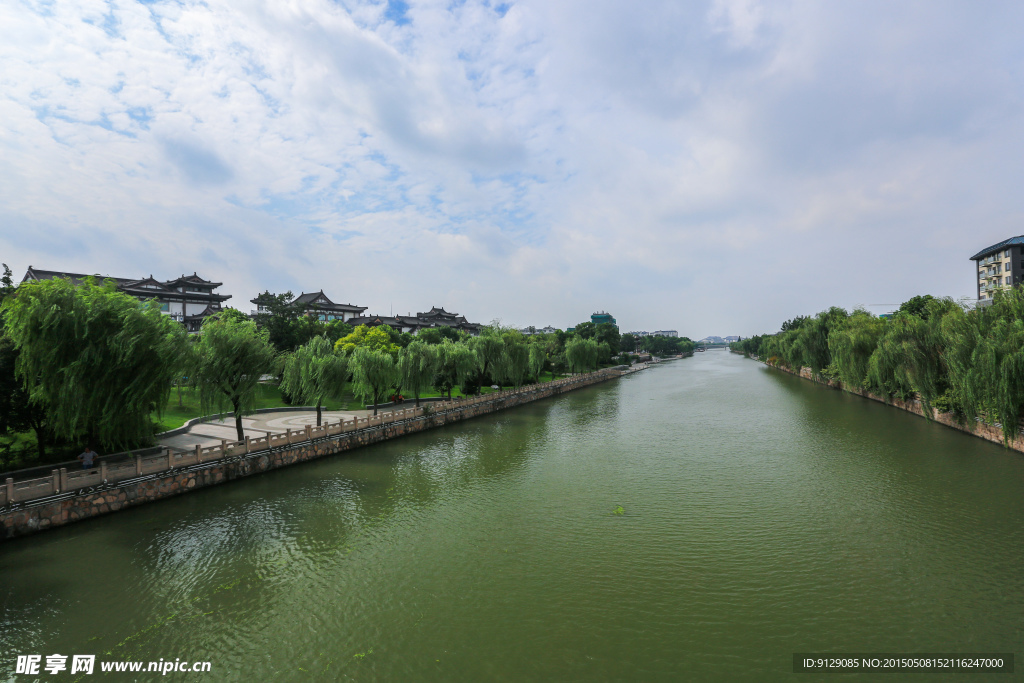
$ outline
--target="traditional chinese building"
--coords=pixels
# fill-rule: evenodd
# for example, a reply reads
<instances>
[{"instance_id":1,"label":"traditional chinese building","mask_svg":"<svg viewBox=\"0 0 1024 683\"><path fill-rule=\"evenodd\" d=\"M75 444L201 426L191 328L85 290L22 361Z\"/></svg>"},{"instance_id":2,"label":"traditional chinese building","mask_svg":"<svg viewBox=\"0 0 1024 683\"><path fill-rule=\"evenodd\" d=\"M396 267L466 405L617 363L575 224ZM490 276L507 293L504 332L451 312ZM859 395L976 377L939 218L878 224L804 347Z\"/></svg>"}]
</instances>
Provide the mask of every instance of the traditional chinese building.
<instances>
[{"instance_id":1,"label":"traditional chinese building","mask_svg":"<svg viewBox=\"0 0 1024 683\"><path fill-rule=\"evenodd\" d=\"M445 311L443 308L432 307L428 312L419 312L414 316L361 316L348 320L349 324L376 326L385 323L400 332L407 332L415 334L424 329L443 327L449 327L459 330L464 330L474 336L479 335L481 324L471 323L463 316Z\"/></svg>"},{"instance_id":2,"label":"traditional chinese building","mask_svg":"<svg viewBox=\"0 0 1024 683\"><path fill-rule=\"evenodd\" d=\"M331 300L321 291L310 293L302 293L287 305L299 310L301 314L313 316L322 321L340 320L350 322L361 315L367 308L348 304L335 303ZM256 314L269 314L268 299L272 296L268 291L251 300L253 304L257 305Z\"/></svg>"},{"instance_id":3,"label":"traditional chinese building","mask_svg":"<svg viewBox=\"0 0 1024 683\"><path fill-rule=\"evenodd\" d=\"M172 280L158 281L151 275L146 278L134 279L43 270L29 267L21 283L61 278L68 279L75 285L80 285L87 277L93 277L99 282L110 280L114 282L117 290L143 301L155 299L159 302L161 311L184 325L189 332L198 332L204 319L222 311L222 303L232 296L214 292L222 283L203 279L195 273L191 276L184 275Z\"/></svg>"}]
</instances>

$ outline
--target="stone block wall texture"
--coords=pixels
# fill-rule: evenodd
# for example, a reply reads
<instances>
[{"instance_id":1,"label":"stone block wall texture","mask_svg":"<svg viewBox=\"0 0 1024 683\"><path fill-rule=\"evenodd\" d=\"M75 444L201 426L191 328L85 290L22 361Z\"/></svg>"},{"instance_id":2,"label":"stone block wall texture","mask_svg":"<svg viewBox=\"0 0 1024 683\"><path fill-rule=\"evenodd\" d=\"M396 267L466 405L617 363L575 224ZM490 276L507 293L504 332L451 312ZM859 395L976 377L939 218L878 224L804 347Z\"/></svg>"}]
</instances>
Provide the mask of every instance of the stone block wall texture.
<instances>
[{"instance_id":1,"label":"stone block wall texture","mask_svg":"<svg viewBox=\"0 0 1024 683\"><path fill-rule=\"evenodd\" d=\"M545 386L504 396L498 399L405 421L254 454L246 458L215 461L183 471L170 471L165 475L140 481L115 484L104 490L81 494L55 501L32 505L16 506L10 510L0 511L0 541L21 536L110 513L130 507L298 463L323 457L413 433L435 428L553 396L621 376L617 373L596 373L582 377L577 385Z\"/></svg>"}]
</instances>

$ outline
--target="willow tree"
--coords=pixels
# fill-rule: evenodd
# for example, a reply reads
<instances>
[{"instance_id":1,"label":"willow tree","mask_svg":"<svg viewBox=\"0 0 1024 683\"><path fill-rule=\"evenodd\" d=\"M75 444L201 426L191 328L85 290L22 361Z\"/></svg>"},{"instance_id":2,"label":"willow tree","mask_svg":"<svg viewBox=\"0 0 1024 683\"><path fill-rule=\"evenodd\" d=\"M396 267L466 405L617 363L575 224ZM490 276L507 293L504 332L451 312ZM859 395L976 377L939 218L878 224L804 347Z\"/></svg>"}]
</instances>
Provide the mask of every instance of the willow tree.
<instances>
[{"instance_id":1,"label":"willow tree","mask_svg":"<svg viewBox=\"0 0 1024 683\"><path fill-rule=\"evenodd\" d=\"M841 327L833 328L828 337L828 343L833 361L843 385L847 387L863 388L866 386L870 357L875 351L879 340L885 330L885 320L877 317L862 309L856 309Z\"/></svg>"},{"instance_id":2,"label":"willow tree","mask_svg":"<svg viewBox=\"0 0 1024 683\"><path fill-rule=\"evenodd\" d=\"M905 400L916 392L926 408L930 408L935 398L948 388L947 372L944 357L946 343L942 329L942 321L946 315L959 309L958 305L950 299L933 299L927 303L928 316L921 316L901 311L890 319L869 362L869 380L877 389Z\"/></svg>"},{"instance_id":3,"label":"willow tree","mask_svg":"<svg viewBox=\"0 0 1024 683\"><path fill-rule=\"evenodd\" d=\"M317 336L286 357L282 376L281 389L302 404L316 404L317 426L322 425L322 405L328 398L341 398L348 374L348 364L345 356L335 352L333 343L324 336Z\"/></svg>"},{"instance_id":4,"label":"willow tree","mask_svg":"<svg viewBox=\"0 0 1024 683\"><path fill-rule=\"evenodd\" d=\"M203 324L198 342L194 348L194 366L191 373L193 383L197 387L203 412L209 412L229 405L233 414L238 441L244 440L242 417L255 411L258 397L259 382L263 374L271 373L276 369L277 359L274 347L269 343L267 330L259 330L254 322L231 318L222 320L211 316Z\"/></svg>"},{"instance_id":5,"label":"willow tree","mask_svg":"<svg viewBox=\"0 0 1024 683\"><path fill-rule=\"evenodd\" d=\"M413 341L400 352L398 367L401 382L403 387L413 392L416 406L420 406L420 395L423 390L430 386L435 370L437 359L434 346L420 341Z\"/></svg>"},{"instance_id":6,"label":"willow tree","mask_svg":"<svg viewBox=\"0 0 1024 683\"><path fill-rule=\"evenodd\" d=\"M4 300L5 332L17 351L16 371L34 405L45 406L47 428L56 439L81 439L107 449L133 446L153 435L152 412L160 413L168 401L173 380L177 376L187 336L181 326L162 315L156 302L141 304L137 299L115 290L112 280L100 285L91 277L77 286L68 279L61 278L19 286L15 295Z\"/></svg>"},{"instance_id":7,"label":"willow tree","mask_svg":"<svg viewBox=\"0 0 1024 683\"><path fill-rule=\"evenodd\" d=\"M801 325L792 339L792 347L788 360L798 369L804 366L809 367L814 375L820 375L824 369L830 366L832 361L828 343L829 334L832 330L843 325L848 317L847 313L843 308L833 307L828 310L821 312Z\"/></svg>"},{"instance_id":8,"label":"willow tree","mask_svg":"<svg viewBox=\"0 0 1024 683\"><path fill-rule=\"evenodd\" d=\"M593 367L595 367L598 359L599 347L598 343L593 339L584 339L579 337L575 337L566 343L565 348L565 353L567 362L572 372L583 372Z\"/></svg>"},{"instance_id":9,"label":"willow tree","mask_svg":"<svg viewBox=\"0 0 1024 683\"><path fill-rule=\"evenodd\" d=\"M392 354L385 350L370 348L363 346L356 346L349 357L349 366L353 379L353 387L357 396L364 400L370 400L373 404L373 414L378 415L378 405L384 397L391 386L397 382L399 377L397 365Z\"/></svg>"},{"instance_id":10,"label":"willow tree","mask_svg":"<svg viewBox=\"0 0 1024 683\"><path fill-rule=\"evenodd\" d=\"M507 382L517 389L521 386L529 370L529 351L525 342L517 339L505 339L502 357L497 367L498 373L501 377L503 383Z\"/></svg>"},{"instance_id":11,"label":"willow tree","mask_svg":"<svg viewBox=\"0 0 1024 683\"><path fill-rule=\"evenodd\" d=\"M447 393L447 397L451 400L453 388L465 382L478 368L478 361L477 356L471 348L464 343L456 342L446 339L443 343L433 346L437 355L434 375L432 383L439 391Z\"/></svg>"},{"instance_id":12,"label":"willow tree","mask_svg":"<svg viewBox=\"0 0 1024 683\"><path fill-rule=\"evenodd\" d=\"M537 343L531 343L529 346L529 371L531 376L539 383L541 375L547 359L547 355L542 345Z\"/></svg>"},{"instance_id":13,"label":"willow tree","mask_svg":"<svg viewBox=\"0 0 1024 683\"><path fill-rule=\"evenodd\" d=\"M490 379L498 379L495 375L504 358L505 341L501 335L500 330L493 326L489 326L481 329L480 335L471 339L468 344L474 354L480 375L480 383Z\"/></svg>"},{"instance_id":14,"label":"willow tree","mask_svg":"<svg viewBox=\"0 0 1024 683\"><path fill-rule=\"evenodd\" d=\"M1018 287L1007 293L997 292L991 305L968 312L953 310L944 316L942 322L943 337L946 343L946 360L954 401L970 424L978 417L1000 423L1005 441L1013 440L1019 433L1019 422L1024 405L1024 293Z\"/></svg>"}]
</instances>

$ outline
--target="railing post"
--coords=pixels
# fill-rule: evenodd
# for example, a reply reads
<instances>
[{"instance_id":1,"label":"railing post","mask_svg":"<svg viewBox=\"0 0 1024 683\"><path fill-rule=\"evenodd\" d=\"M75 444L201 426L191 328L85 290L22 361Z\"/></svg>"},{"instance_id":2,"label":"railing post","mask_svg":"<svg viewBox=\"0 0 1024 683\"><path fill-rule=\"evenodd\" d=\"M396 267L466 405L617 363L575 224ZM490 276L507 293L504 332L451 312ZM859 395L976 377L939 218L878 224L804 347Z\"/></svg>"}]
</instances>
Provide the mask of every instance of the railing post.
<instances>
[{"instance_id":1,"label":"railing post","mask_svg":"<svg viewBox=\"0 0 1024 683\"><path fill-rule=\"evenodd\" d=\"M141 476L142 472L142 459L141 455L135 455L135 467L137 476Z\"/></svg>"},{"instance_id":2,"label":"railing post","mask_svg":"<svg viewBox=\"0 0 1024 683\"><path fill-rule=\"evenodd\" d=\"M172 451L168 448L166 462L167 460L167 469L169 470L173 469L173 463L174 456Z\"/></svg>"},{"instance_id":3,"label":"railing post","mask_svg":"<svg viewBox=\"0 0 1024 683\"><path fill-rule=\"evenodd\" d=\"M8 477L6 480L6 500L7 504L14 503L14 482L13 478Z\"/></svg>"},{"instance_id":4,"label":"railing post","mask_svg":"<svg viewBox=\"0 0 1024 683\"><path fill-rule=\"evenodd\" d=\"M247 435L244 437L245 447L245 453L249 455L251 448L250 441L250 437L251 436Z\"/></svg>"},{"instance_id":5,"label":"railing post","mask_svg":"<svg viewBox=\"0 0 1024 683\"><path fill-rule=\"evenodd\" d=\"M66 468L60 468L59 478L60 480L60 489L65 492L68 488L68 477Z\"/></svg>"},{"instance_id":6,"label":"railing post","mask_svg":"<svg viewBox=\"0 0 1024 683\"><path fill-rule=\"evenodd\" d=\"M305 435L307 440L312 440L312 426L307 424L306 426L305 424Z\"/></svg>"},{"instance_id":7,"label":"railing post","mask_svg":"<svg viewBox=\"0 0 1024 683\"><path fill-rule=\"evenodd\" d=\"M53 493L60 493L60 479L58 470L54 469L52 472L52 481ZM13 488L13 479L8 478L8 502L12 498L11 492Z\"/></svg>"},{"instance_id":8,"label":"railing post","mask_svg":"<svg viewBox=\"0 0 1024 683\"><path fill-rule=\"evenodd\" d=\"M103 483L106 483L108 479L108 466L107 461L101 459L100 464L100 469L101 479Z\"/></svg>"}]
</instances>

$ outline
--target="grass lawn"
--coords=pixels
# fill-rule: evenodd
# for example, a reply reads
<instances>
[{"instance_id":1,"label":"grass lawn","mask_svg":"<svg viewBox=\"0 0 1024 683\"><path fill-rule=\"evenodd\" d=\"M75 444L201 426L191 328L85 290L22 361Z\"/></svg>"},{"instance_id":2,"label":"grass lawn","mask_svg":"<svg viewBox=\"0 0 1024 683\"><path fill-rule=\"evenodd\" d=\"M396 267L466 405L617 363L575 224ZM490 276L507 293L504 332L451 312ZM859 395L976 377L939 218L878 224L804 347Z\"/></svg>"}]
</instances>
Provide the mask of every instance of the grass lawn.
<instances>
[{"instance_id":1,"label":"grass lawn","mask_svg":"<svg viewBox=\"0 0 1024 683\"><path fill-rule=\"evenodd\" d=\"M181 392L180 407L177 389L172 391L170 399L161 416L153 415L153 421L159 425L158 432L167 431L181 426L189 420L203 415L195 391L190 388L183 388ZM257 408L289 407L282 399L279 389L275 384L263 383L260 387L260 394L257 400ZM348 411L364 409L364 404L352 394L350 389L341 400L330 400L324 403L324 410L337 410ZM431 388L419 394L421 398L441 397L442 393ZM542 383L555 379L551 373L544 372L541 378ZM456 387L452 392L452 398L462 397L463 393ZM413 401L412 392L405 392L406 402ZM484 386L480 393L490 393L496 390ZM219 412L230 412L230 408L226 406Z\"/></svg>"},{"instance_id":2,"label":"grass lawn","mask_svg":"<svg viewBox=\"0 0 1024 683\"><path fill-rule=\"evenodd\" d=\"M162 415L153 414L152 418L157 427L157 433L180 427L189 420L203 415L196 392L190 388L183 388L180 394L180 406L178 390L173 390ZM36 441L32 431L0 437L0 471L39 464L35 456ZM280 391L276 384L264 383L260 385L256 408L289 407L282 398ZM342 400L329 400L324 405L324 410L352 411L365 409L363 403L348 390ZM52 446L45 462L57 462L71 457L66 453L54 452ZM431 388L420 394L421 398L440 397L442 393ZM541 377L541 382L548 382L555 378L546 371ZM452 390L452 398L464 396L458 387ZM406 404L414 401L410 392L405 392ZM481 393L491 393L495 391L489 387L481 387ZM230 408L224 405L219 412L229 412Z\"/></svg>"},{"instance_id":3,"label":"grass lawn","mask_svg":"<svg viewBox=\"0 0 1024 683\"><path fill-rule=\"evenodd\" d=\"M153 421L159 425L158 433L179 427L189 420L203 415L196 392L190 388L183 388L181 392L180 404L177 390L172 391L170 399L161 416L153 415ZM277 385L268 383L261 383L255 407L259 409L281 407L290 407L285 402ZM362 404L348 391L342 400L330 400L324 403L324 410L355 410L362 409ZM230 406L222 406L220 412L231 412ZM215 408L212 412L219 412Z\"/></svg>"}]
</instances>

